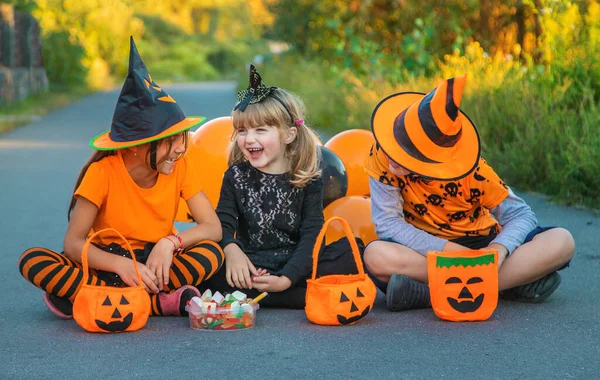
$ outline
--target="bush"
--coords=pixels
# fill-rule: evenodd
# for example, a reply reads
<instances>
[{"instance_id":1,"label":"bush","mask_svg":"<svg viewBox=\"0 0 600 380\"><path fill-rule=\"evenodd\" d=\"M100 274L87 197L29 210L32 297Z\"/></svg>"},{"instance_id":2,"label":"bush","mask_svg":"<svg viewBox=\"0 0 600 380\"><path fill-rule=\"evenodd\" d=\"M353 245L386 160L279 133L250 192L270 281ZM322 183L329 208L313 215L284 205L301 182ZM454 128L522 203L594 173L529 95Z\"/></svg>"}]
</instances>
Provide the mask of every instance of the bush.
<instances>
[{"instance_id":1,"label":"bush","mask_svg":"<svg viewBox=\"0 0 600 380\"><path fill-rule=\"evenodd\" d=\"M82 63L86 55L83 47L73 40L67 32L62 31L46 33L42 47L42 53L47 75L51 84L80 86L85 84L88 70Z\"/></svg>"},{"instance_id":2,"label":"bush","mask_svg":"<svg viewBox=\"0 0 600 380\"><path fill-rule=\"evenodd\" d=\"M528 67L509 57L500 56L488 57L477 43L467 46L464 56L457 52L444 58L435 77L411 77L399 85L377 78L359 78L350 71L336 71L319 62L308 62L290 56L269 62L259 69L267 85L276 85L301 95L305 101L311 125L330 137L343 130L358 128L370 129L370 119L372 111L379 101L390 94L403 91L428 92L443 79L468 73L468 80L461 107L477 125L482 143L482 154L506 182L517 188L545 193L557 199L598 209L600 202L600 112L597 90L586 75L594 75L596 57L591 54L569 64L563 63L558 67ZM240 80L239 88L247 87L247 73Z\"/></svg>"}]
</instances>

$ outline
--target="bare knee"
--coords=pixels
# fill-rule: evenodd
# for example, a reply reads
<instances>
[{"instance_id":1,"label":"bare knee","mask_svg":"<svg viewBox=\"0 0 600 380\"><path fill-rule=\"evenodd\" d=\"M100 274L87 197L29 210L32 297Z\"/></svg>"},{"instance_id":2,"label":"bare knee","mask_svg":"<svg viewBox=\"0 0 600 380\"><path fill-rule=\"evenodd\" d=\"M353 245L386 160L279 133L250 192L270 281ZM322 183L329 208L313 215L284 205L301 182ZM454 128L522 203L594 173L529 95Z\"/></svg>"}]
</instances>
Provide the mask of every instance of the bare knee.
<instances>
[{"instance_id":1,"label":"bare knee","mask_svg":"<svg viewBox=\"0 0 600 380\"><path fill-rule=\"evenodd\" d=\"M372 275L381 279L389 276L395 273L400 274L408 274L413 267L422 265L426 268L426 262L423 256L408 248L397 243L382 241L376 241L369 244L364 254L364 261L367 268Z\"/></svg>"},{"instance_id":2,"label":"bare knee","mask_svg":"<svg viewBox=\"0 0 600 380\"><path fill-rule=\"evenodd\" d=\"M374 241L367 246L364 253L364 263L367 269L371 274L375 276L386 275L386 271L385 268L387 263L386 256L386 245L390 243L388 243L381 241Z\"/></svg>"},{"instance_id":3,"label":"bare knee","mask_svg":"<svg viewBox=\"0 0 600 380\"><path fill-rule=\"evenodd\" d=\"M557 244L557 254L564 263L572 259L575 249L575 244L574 239L571 233L567 230L563 228L556 228L550 231L554 231L554 238Z\"/></svg>"},{"instance_id":4,"label":"bare knee","mask_svg":"<svg viewBox=\"0 0 600 380\"><path fill-rule=\"evenodd\" d=\"M563 228L553 228L542 233L535 237L543 237L544 251L549 254L549 259L558 264L563 264L571 260L574 254L575 244L573 237L569 231Z\"/></svg>"}]
</instances>

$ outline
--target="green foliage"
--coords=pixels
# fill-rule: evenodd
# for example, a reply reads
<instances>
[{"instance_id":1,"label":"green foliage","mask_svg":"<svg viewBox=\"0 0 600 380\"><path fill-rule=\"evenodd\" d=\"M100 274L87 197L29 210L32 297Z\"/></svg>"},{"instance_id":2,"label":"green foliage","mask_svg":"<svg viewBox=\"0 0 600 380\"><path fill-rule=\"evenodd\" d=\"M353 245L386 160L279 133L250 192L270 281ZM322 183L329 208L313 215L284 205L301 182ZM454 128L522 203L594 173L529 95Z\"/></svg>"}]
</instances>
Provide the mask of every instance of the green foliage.
<instances>
[{"instance_id":1,"label":"green foliage","mask_svg":"<svg viewBox=\"0 0 600 380\"><path fill-rule=\"evenodd\" d=\"M14 39L14 30L11 26L6 23L0 23L0 34L2 39L1 43L0 56L0 64L4 65L8 67L12 67L14 63L14 52L15 48Z\"/></svg>"},{"instance_id":2,"label":"green foliage","mask_svg":"<svg viewBox=\"0 0 600 380\"><path fill-rule=\"evenodd\" d=\"M70 36L66 31L47 32L42 47L42 52L44 59L44 64L49 81L54 84L65 85L84 85L86 82L87 70L81 63L85 57L85 51L83 47L76 42L71 42Z\"/></svg>"},{"instance_id":3,"label":"green foliage","mask_svg":"<svg viewBox=\"0 0 600 380\"><path fill-rule=\"evenodd\" d=\"M438 61L435 76L407 76L400 84L374 77L360 77L355 71L335 69L317 62L288 57L277 58L263 69L267 83L290 89L305 98L311 125L331 135L344 130L356 128L369 129L370 116L376 104L388 94L403 91L429 91L444 78L468 74L467 86L461 107L477 125L482 141L482 153L505 181L516 188L542 192L564 201L597 208L600 201L600 113L597 84L593 78L598 78L598 56L589 53L591 40L582 37L577 46L572 46L565 54L578 54L577 60L561 59L548 66L526 64L499 53L489 56L477 42L466 46L463 54L458 50ZM585 35L594 35L595 30L588 30Z\"/></svg>"},{"instance_id":4,"label":"green foliage","mask_svg":"<svg viewBox=\"0 0 600 380\"><path fill-rule=\"evenodd\" d=\"M600 110L594 101L589 88L582 94L577 107L573 107L566 102L569 84L560 84L550 87L547 82L510 81L503 86L496 89L487 89L481 85L474 94L465 99L463 108L476 123L482 138L484 155L506 182L516 187L543 192L569 201L597 208L600 197L600 152L597 148L600 143Z\"/></svg>"},{"instance_id":5,"label":"green foliage","mask_svg":"<svg viewBox=\"0 0 600 380\"><path fill-rule=\"evenodd\" d=\"M30 12L34 10L36 7L36 0L0 0L0 3L3 3L12 5L15 10L18 11Z\"/></svg>"},{"instance_id":6,"label":"green foliage","mask_svg":"<svg viewBox=\"0 0 600 380\"><path fill-rule=\"evenodd\" d=\"M372 110L380 100L392 93L403 91L429 91L444 78L468 74L467 86L461 107L476 123L482 140L483 154L506 182L517 188L539 191L565 201L597 208L600 201L600 68L600 6L596 0L577 1L559 0L517 0L447 1L441 6L428 0L417 3L394 1L343 1L278 0L272 6L276 19L271 34L291 44L298 58L287 57L266 64L268 82L296 92L304 97L312 124L330 135L352 128L368 129Z\"/></svg>"},{"instance_id":7,"label":"green foliage","mask_svg":"<svg viewBox=\"0 0 600 380\"><path fill-rule=\"evenodd\" d=\"M117 77L119 82L126 74L128 63L129 36L133 36L142 56L154 78L159 81L212 80L228 75L243 62L254 43L255 27L251 15L254 11L245 0L175 0L167 2L155 0L38 0L32 12L39 22L42 29L44 61L49 63L46 68L52 85L76 84L85 83L91 90L111 87ZM29 0L14 0L26 5ZM257 12L265 11L258 7Z\"/></svg>"},{"instance_id":8,"label":"green foliage","mask_svg":"<svg viewBox=\"0 0 600 380\"><path fill-rule=\"evenodd\" d=\"M213 80L219 78L219 74L216 69L206 62L206 51L194 40L181 40L173 40L174 44L168 49L162 51L168 54L161 54L156 56L151 60L145 58L147 62L155 62L151 65L147 64L153 77L166 81L197 80ZM144 52L154 50L157 55L156 46L151 45L144 40L139 46L141 53L145 57ZM152 52L148 55L152 58ZM189 52L194 50L195 54Z\"/></svg>"}]
</instances>

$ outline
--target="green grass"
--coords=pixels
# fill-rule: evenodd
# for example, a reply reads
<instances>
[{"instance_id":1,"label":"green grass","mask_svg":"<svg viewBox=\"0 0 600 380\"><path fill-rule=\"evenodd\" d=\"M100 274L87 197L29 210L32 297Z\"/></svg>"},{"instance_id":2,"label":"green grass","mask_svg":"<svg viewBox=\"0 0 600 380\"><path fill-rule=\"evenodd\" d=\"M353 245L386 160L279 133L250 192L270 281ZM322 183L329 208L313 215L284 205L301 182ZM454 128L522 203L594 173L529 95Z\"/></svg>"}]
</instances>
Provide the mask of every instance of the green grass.
<instances>
[{"instance_id":1,"label":"green grass","mask_svg":"<svg viewBox=\"0 0 600 380\"><path fill-rule=\"evenodd\" d=\"M31 121L31 117L42 116L57 109L65 106L73 102L90 93L89 90L82 88L57 88L44 93L35 95L21 101L14 102L0 107L0 134L10 131L22 125L27 124Z\"/></svg>"}]
</instances>

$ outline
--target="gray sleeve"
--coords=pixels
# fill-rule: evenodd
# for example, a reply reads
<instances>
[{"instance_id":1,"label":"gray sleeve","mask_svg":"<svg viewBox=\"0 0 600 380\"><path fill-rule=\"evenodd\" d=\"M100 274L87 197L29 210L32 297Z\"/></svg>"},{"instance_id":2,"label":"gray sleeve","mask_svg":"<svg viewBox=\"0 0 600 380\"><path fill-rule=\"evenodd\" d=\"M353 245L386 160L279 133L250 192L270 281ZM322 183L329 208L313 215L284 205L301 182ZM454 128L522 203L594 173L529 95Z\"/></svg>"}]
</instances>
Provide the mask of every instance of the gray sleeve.
<instances>
[{"instance_id":1,"label":"gray sleeve","mask_svg":"<svg viewBox=\"0 0 600 380\"><path fill-rule=\"evenodd\" d=\"M375 225L376 232L379 239L395 242L410 248L423 255L426 255L428 251L441 251L447 240L436 237L424 231L417 228L405 221L403 213L403 199L401 195L401 191L395 187L383 184L376 180L370 177L369 180L371 199L372 213L372 218Z\"/></svg>"},{"instance_id":2,"label":"gray sleeve","mask_svg":"<svg viewBox=\"0 0 600 380\"><path fill-rule=\"evenodd\" d=\"M507 197L496 207L490 210L494 217L502 227L502 229L496 238L491 242L500 244L507 248L510 255L518 246L522 245L527 236L538 224L536 216L528 205L510 189Z\"/></svg>"}]
</instances>

